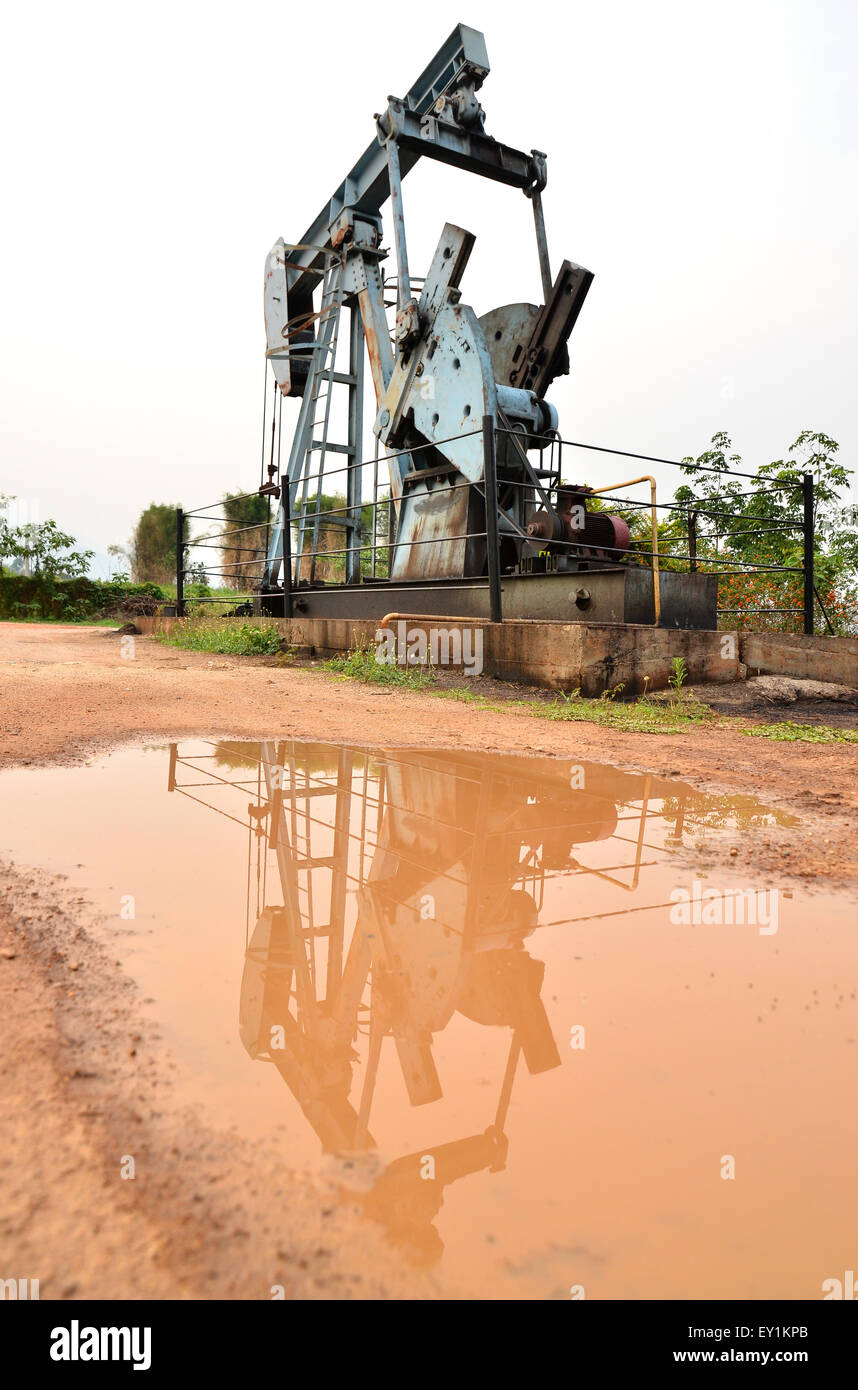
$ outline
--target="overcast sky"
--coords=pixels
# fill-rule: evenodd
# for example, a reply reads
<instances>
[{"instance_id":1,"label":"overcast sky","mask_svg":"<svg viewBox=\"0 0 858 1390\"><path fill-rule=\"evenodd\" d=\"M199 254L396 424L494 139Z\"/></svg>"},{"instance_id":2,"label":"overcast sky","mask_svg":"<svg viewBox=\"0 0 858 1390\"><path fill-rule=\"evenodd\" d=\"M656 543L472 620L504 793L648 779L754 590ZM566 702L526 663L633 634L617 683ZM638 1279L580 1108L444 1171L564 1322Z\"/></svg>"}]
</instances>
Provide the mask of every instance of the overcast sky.
<instances>
[{"instance_id":1,"label":"overcast sky","mask_svg":"<svg viewBox=\"0 0 858 1390\"><path fill-rule=\"evenodd\" d=\"M482 90L487 132L511 145L548 151L549 181L544 201L553 266L565 256L590 268L596 277L571 341L572 373L551 390L565 437L669 457L701 452L715 430L726 429L749 464L780 457L804 427L838 438L844 463L855 466L858 442L856 392L858 133L854 80L858 51L857 0L720 0L716 6L658 0L594 4L463 3L362 8L333 2L313 9L256 3L48 4L6 10L0 93L4 134L2 248L2 398L0 490L28 500L102 557L109 543L125 542L141 509L154 500L191 506L258 482L263 359L262 281L265 255L278 235L297 241L374 134L373 117L389 94L403 94L457 21L484 30L492 70ZM477 243L463 282L463 296L480 314L501 303L541 297L530 206L520 193L424 162L404 182L412 271L422 273L447 219L477 233ZM599 455L586 482L610 484L625 473Z\"/></svg>"}]
</instances>

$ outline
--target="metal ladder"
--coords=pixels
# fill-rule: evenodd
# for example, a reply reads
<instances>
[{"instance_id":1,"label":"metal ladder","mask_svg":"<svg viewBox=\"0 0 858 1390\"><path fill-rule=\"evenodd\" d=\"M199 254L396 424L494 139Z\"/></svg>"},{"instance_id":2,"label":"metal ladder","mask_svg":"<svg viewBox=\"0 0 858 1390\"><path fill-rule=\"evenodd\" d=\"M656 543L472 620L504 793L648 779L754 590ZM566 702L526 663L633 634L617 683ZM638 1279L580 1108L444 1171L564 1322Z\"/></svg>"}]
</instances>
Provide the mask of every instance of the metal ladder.
<instances>
[{"instance_id":1,"label":"metal ladder","mask_svg":"<svg viewBox=\"0 0 858 1390\"><path fill-rule=\"evenodd\" d=\"M337 378L335 367L340 322L344 299L344 263L342 257L331 258L326 268L319 318L319 336L314 351L306 429L306 445L303 456L303 482L300 517L298 524L295 564L295 579L300 578L307 523L306 515L310 481L314 472L313 461L317 458L315 512L313 519L312 541L311 582L314 578L320 525L320 513L324 479L325 458L328 452L350 454L354 451L350 446L331 442L329 438L331 397ZM323 415L317 416L321 405Z\"/></svg>"}]
</instances>

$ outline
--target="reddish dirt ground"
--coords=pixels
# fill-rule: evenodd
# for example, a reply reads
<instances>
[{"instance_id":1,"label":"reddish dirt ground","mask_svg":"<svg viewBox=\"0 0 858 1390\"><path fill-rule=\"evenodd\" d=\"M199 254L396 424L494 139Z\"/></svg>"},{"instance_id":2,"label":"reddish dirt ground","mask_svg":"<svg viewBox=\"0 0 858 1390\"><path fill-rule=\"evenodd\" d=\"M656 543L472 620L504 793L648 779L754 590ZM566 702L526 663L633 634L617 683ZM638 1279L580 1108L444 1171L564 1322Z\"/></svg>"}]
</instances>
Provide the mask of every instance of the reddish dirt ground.
<instances>
[{"instance_id":1,"label":"reddish dirt ground","mask_svg":"<svg viewBox=\"0 0 858 1390\"><path fill-rule=\"evenodd\" d=\"M666 735L628 733L585 723L545 722L520 711L496 712L409 692L343 683L321 670L279 666L270 661L180 651L150 638L135 638L134 659L122 659L119 636L109 629L2 623L0 633L0 766L76 762L124 741L191 736L304 738L356 743L481 749L608 761L626 768L677 776L703 789L753 793L762 801L800 815L800 827L737 845L739 865L748 855L759 868L762 856L771 856L782 871L785 849L794 874L811 881L858 879L858 840L854 832L858 802L858 745L783 743L744 736L729 722ZM494 682L481 682L508 697L513 690ZM714 699L723 698L723 688L715 688ZM780 717L796 717L788 707Z\"/></svg>"},{"instance_id":2,"label":"reddish dirt ground","mask_svg":"<svg viewBox=\"0 0 858 1390\"><path fill-rule=\"evenodd\" d=\"M0 1277L42 1277L42 1297L268 1297L273 1271L288 1268L287 1297L437 1297L440 1292L426 1277L399 1271L347 1209L325 1207L297 1179L272 1220L270 1175L286 1187L280 1155L249 1152L195 1127L170 1109L167 1065L156 1040L135 1022L133 992L119 967L87 935L88 906L45 874L7 864L0 872L0 1032L2 1039L0 1182ZM123 659L118 635L106 629L0 623L0 767L73 764L123 742L205 735L228 738L288 737L370 744L473 748L595 760L681 778L701 788L749 793L800 818L796 826L758 833L711 851L814 884L854 885L858 878L856 745L786 744L748 738L728 723L676 735L638 735L580 723L547 723L520 712L493 712L424 695L343 684L321 670L185 652L137 637L133 660ZM146 1185L117 1180L118 1165L132 1132L154 1175Z\"/></svg>"}]
</instances>

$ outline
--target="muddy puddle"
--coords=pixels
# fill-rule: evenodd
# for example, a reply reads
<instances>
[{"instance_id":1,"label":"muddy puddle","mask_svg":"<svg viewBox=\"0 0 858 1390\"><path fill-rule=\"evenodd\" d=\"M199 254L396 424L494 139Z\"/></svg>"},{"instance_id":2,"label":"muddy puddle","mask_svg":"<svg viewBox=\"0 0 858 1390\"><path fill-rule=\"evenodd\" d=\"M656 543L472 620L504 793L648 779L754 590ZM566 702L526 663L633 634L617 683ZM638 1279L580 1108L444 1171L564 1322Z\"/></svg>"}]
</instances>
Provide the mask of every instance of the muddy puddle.
<instances>
[{"instance_id":1,"label":"muddy puddle","mask_svg":"<svg viewBox=\"0 0 858 1390\"><path fill-rule=\"evenodd\" d=\"M191 740L165 748L122 750L85 768L14 771L0 777L0 850L65 874L105 915L99 932L136 982L174 1062L177 1094L215 1128L277 1141L285 1168L312 1172L323 1188L355 1201L407 1263L435 1270L468 1295L534 1298L821 1297L822 1282L855 1267L858 1025L855 901L698 868L704 848L795 822L745 796L705 795L678 781L551 759L284 742L231 743Z\"/></svg>"}]
</instances>

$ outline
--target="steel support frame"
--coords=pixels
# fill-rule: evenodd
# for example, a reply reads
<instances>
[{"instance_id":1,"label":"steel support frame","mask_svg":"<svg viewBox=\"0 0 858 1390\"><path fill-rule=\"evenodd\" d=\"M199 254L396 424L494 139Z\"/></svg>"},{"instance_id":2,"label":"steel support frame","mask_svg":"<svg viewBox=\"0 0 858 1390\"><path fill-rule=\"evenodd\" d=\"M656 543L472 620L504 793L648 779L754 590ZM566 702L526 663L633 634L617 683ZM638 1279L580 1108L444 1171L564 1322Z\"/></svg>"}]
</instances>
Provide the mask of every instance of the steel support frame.
<instances>
[{"instance_id":1,"label":"steel support frame","mask_svg":"<svg viewBox=\"0 0 858 1390\"><path fill-rule=\"evenodd\" d=\"M353 301L350 306L348 427L349 465L346 477L346 495L349 547L346 559L346 582L352 584L360 582L361 539L362 471L363 403L364 391L364 330L359 301Z\"/></svg>"},{"instance_id":2,"label":"steel support frame","mask_svg":"<svg viewBox=\"0 0 858 1390\"><path fill-rule=\"evenodd\" d=\"M413 168L422 154L452 163L474 157L474 139L468 133L444 122L445 132L453 132L439 147L433 137L436 132L427 125L427 135L420 137L421 118L440 124L428 115L438 97L456 87L465 77L476 75L480 83L490 70L483 33L458 24L402 100L396 104L413 119L407 123L410 145L399 152L401 178ZM384 127L384 116L378 134L356 162L301 239L299 246L290 249L290 261L299 268L289 273L289 289L299 296L311 294L324 271L324 248L330 247L330 229L346 208L376 216L390 193L387 141L392 132ZM497 177L523 188L535 179L534 161L521 152L498 144L481 134L478 140L497 147L490 161Z\"/></svg>"},{"instance_id":3,"label":"steel support frame","mask_svg":"<svg viewBox=\"0 0 858 1390\"><path fill-rule=\"evenodd\" d=\"M483 418L483 437L487 561L489 588L491 623L501 623L503 618L498 523L498 499L494 416L488 415Z\"/></svg>"},{"instance_id":4,"label":"steel support frame","mask_svg":"<svg viewBox=\"0 0 858 1390\"><path fill-rule=\"evenodd\" d=\"M288 293L293 300L308 299L321 279L345 224L378 219L382 204L391 198L398 277L397 301L399 309L411 298L401 181L423 156L522 190L532 201L541 279L547 299L551 281L541 196L546 180L545 156L539 150L528 153L502 144L475 128L465 129L433 113L435 99L466 79L480 85L489 68L483 35L460 24L403 99L390 98L387 108L377 119L377 135L296 247L289 248ZM357 297L378 400L393 371L377 252L358 243L346 254L353 281L349 288ZM348 469L346 526L349 536L346 583L360 583L360 463L362 456L363 341L358 342L355 311L352 306L350 352L350 392L348 416L352 466ZM311 412L315 378L322 369L318 358L313 358L288 463L289 499L293 513L299 479L305 470L312 429ZM492 621L500 621L501 606L498 545L497 482L495 469L493 486L486 491ZM282 570L284 507L281 502L265 569L266 587L276 586ZM409 461L405 456L391 464L391 491L396 511ZM495 419L491 420L491 458L495 460ZM298 544L298 566L303 545Z\"/></svg>"}]
</instances>

